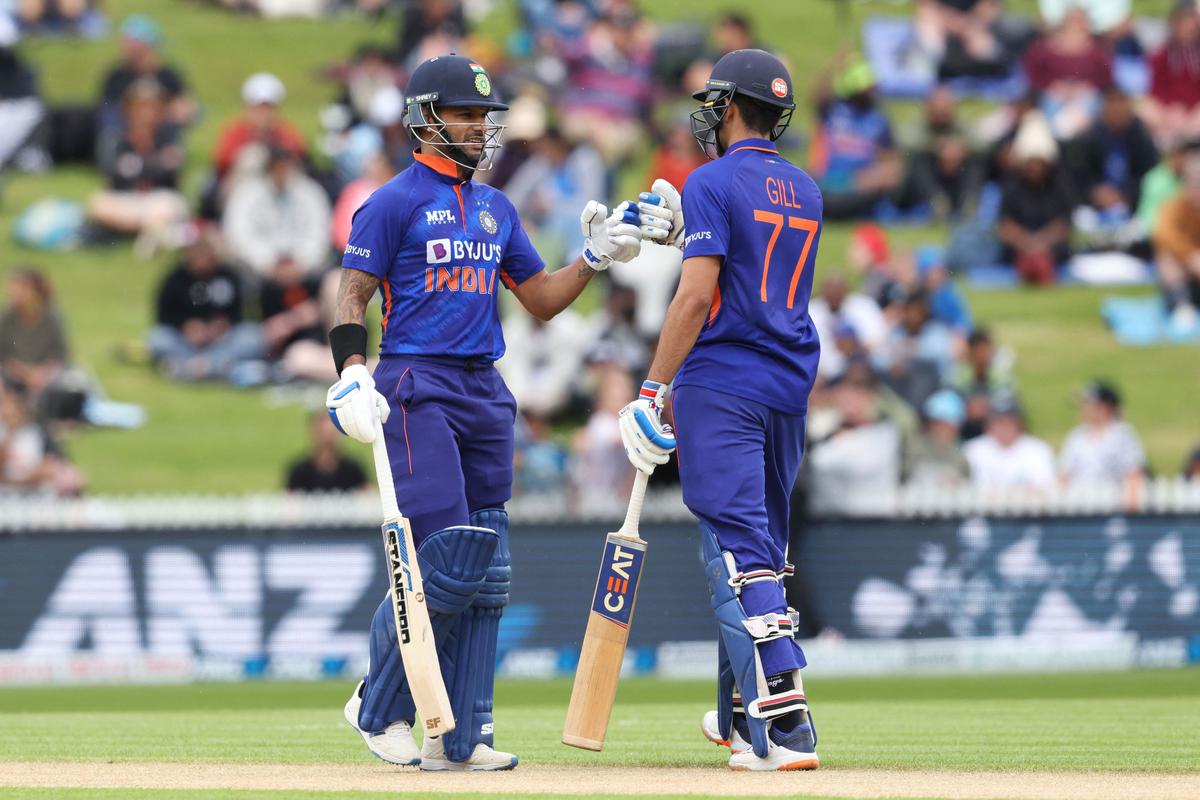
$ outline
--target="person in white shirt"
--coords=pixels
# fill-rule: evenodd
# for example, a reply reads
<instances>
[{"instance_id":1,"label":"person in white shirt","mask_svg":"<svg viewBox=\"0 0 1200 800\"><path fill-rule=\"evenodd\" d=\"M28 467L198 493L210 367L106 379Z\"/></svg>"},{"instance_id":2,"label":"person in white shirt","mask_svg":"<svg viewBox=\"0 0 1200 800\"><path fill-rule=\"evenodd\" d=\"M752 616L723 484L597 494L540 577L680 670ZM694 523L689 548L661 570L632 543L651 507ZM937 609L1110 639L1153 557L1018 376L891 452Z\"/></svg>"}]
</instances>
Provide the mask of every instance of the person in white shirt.
<instances>
[{"instance_id":1,"label":"person in white shirt","mask_svg":"<svg viewBox=\"0 0 1200 800\"><path fill-rule=\"evenodd\" d=\"M1094 381L1084 388L1081 399L1081 424L1068 433L1059 460L1059 470L1063 483L1069 485L1101 485L1120 486L1126 499L1134 498L1141 485L1145 466L1144 449L1134 428L1121 417L1121 398L1114 386L1101 381Z\"/></svg>"},{"instance_id":2,"label":"person in white shirt","mask_svg":"<svg viewBox=\"0 0 1200 800\"><path fill-rule=\"evenodd\" d=\"M875 300L865 294L849 292L846 280L842 275L833 274L823 280L820 290L820 296L813 299L809 307L809 313L822 343L818 373L824 380L835 380L845 370L846 360L845 354L834 345L838 329L850 329L869 354L881 346L888 334L888 326L883 314Z\"/></svg>"},{"instance_id":3,"label":"person in white shirt","mask_svg":"<svg viewBox=\"0 0 1200 800\"><path fill-rule=\"evenodd\" d=\"M1054 451L1047 443L1025 433L1022 415L1014 397L1000 396L993 399L984 435L972 439L964 447L972 482L978 487L989 490L1029 489L1039 491L1051 491L1055 485Z\"/></svg>"}]
</instances>

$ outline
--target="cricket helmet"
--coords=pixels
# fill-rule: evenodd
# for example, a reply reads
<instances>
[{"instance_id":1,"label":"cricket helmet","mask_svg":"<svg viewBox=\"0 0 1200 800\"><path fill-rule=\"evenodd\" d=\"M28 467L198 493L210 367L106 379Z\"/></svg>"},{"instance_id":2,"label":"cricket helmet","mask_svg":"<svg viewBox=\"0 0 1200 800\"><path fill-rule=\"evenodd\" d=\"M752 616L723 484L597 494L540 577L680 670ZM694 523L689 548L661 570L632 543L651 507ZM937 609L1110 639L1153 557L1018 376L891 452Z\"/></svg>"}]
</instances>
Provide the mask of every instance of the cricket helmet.
<instances>
[{"instance_id":1,"label":"cricket helmet","mask_svg":"<svg viewBox=\"0 0 1200 800\"><path fill-rule=\"evenodd\" d=\"M777 140L789 125L795 108L794 91L790 73L779 58L761 49L743 49L727 53L716 63L703 90L697 92L692 96L703 104L691 116L692 132L704 152L711 157L712 151L721 154L717 138L717 131L734 96L741 95L767 106L779 109L780 117L769 135L772 141Z\"/></svg>"},{"instance_id":2,"label":"cricket helmet","mask_svg":"<svg viewBox=\"0 0 1200 800\"><path fill-rule=\"evenodd\" d=\"M467 56L452 53L431 58L422 63L413 71L405 88L405 124L413 138L423 143L452 148L458 147L445 137L445 129L456 125L464 126L468 123L446 123L436 109L452 107L471 107L484 108L489 112L485 126L484 151L479 164L464 164L452 156L446 156L471 169L485 169L484 162L490 167L491 155L500 147L499 136L504 127L492 121L490 112L509 110L508 105L502 101L485 68Z\"/></svg>"}]
</instances>

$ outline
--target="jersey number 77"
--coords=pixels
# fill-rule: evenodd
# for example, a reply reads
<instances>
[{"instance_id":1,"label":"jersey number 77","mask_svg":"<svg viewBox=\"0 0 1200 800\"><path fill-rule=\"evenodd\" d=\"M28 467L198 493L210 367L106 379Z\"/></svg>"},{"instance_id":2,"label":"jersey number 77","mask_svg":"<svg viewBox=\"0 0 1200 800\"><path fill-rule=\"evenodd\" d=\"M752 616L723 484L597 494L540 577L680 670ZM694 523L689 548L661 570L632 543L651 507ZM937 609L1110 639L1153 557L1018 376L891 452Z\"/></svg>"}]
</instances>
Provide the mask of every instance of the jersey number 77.
<instances>
[{"instance_id":1,"label":"jersey number 77","mask_svg":"<svg viewBox=\"0 0 1200 800\"><path fill-rule=\"evenodd\" d=\"M790 282L786 303L788 310L793 308L796 291L819 226L817 220L758 209L753 212L755 222L771 224L773 228L764 255L760 296L763 303L768 302L767 282L773 254L781 235L786 228L790 236L792 230L799 231L804 237L799 256L795 264Z\"/></svg>"}]
</instances>

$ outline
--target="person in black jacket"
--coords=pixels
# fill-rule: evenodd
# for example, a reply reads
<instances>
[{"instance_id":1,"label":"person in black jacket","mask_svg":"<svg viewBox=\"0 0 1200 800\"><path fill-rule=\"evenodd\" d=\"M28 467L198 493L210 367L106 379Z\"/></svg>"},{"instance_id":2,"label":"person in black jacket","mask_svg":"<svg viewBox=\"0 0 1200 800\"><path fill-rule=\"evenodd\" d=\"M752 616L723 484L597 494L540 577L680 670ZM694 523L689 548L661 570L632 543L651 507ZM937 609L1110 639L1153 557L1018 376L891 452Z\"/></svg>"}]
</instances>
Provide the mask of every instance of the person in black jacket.
<instances>
[{"instance_id":1,"label":"person in black jacket","mask_svg":"<svg viewBox=\"0 0 1200 800\"><path fill-rule=\"evenodd\" d=\"M310 422L312 449L306 457L294 463L288 470L286 489L290 492L348 492L367 488L367 477L361 466L356 462L345 457L339 449L340 435L332 423L326 411L322 410L312 415Z\"/></svg>"},{"instance_id":2,"label":"person in black jacket","mask_svg":"<svg viewBox=\"0 0 1200 800\"><path fill-rule=\"evenodd\" d=\"M19 57L15 49L20 37L17 27L8 17L0 13L0 170L16 160L29 143L44 118L45 109L38 95L36 77L34 73Z\"/></svg>"},{"instance_id":3,"label":"person in black jacket","mask_svg":"<svg viewBox=\"0 0 1200 800\"><path fill-rule=\"evenodd\" d=\"M1131 219L1140 199L1141 182L1145 175L1159 163L1159 153L1147 128L1135 114L1130 98L1117 88L1106 90L1101 113L1092 126L1065 149L1075 185L1079 191L1082 204L1073 217L1076 228L1103 243L1117 236Z\"/></svg>"},{"instance_id":4,"label":"person in black jacket","mask_svg":"<svg viewBox=\"0 0 1200 800\"><path fill-rule=\"evenodd\" d=\"M166 276L158 291L155 327L150 331L148 345L153 359L168 376L179 380L228 379L237 366L263 359L264 347L258 325L243 320L243 295L237 274L220 262L214 242L202 237L188 248L184 261Z\"/></svg>"}]
</instances>

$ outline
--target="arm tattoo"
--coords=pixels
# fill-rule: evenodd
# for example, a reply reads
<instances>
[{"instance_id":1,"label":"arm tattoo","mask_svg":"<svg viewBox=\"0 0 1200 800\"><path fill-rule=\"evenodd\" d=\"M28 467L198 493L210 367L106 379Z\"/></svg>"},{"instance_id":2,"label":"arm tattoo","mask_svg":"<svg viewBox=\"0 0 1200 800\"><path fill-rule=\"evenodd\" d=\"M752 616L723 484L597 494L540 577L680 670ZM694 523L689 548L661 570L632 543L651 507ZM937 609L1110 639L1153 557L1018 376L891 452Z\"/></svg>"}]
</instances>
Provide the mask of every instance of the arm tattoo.
<instances>
[{"instance_id":1,"label":"arm tattoo","mask_svg":"<svg viewBox=\"0 0 1200 800\"><path fill-rule=\"evenodd\" d=\"M336 302L335 324L364 324L365 310L371 298L377 290L380 282L378 278L368 273L354 269L344 269L342 272Z\"/></svg>"},{"instance_id":2,"label":"arm tattoo","mask_svg":"<svg viewBox=\"0 0 1200 800\"><path fill-rule=\"evenodd\" d=\"M592 277L597 272L585 263L581 263L577 271L578 277L583 278Z\"/></svg>"}]
</instances>

